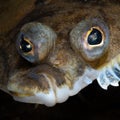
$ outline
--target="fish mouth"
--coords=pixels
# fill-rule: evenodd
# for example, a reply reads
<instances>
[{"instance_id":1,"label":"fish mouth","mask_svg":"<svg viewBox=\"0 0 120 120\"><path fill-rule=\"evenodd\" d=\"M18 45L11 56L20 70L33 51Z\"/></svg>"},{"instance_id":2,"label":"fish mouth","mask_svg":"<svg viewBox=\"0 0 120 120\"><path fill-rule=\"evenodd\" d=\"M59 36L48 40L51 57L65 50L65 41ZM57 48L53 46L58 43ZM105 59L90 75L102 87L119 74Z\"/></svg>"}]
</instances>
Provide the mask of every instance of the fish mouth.
<instances>
[{"instance_id":1,"label":"fish mouth","mask_svg":"<svg viewBox=\"0 0 120 120\"><path fill-rule=\"evenodd\" d=\"M114 86L119 86L120 76L120 54L114 58L109 62L107 63L97 70L87 67L86 68L83 75L78 76L71 81L66 78L64 74L59 71L58 71L47 65L39 66L24 71L22 70L18 72L13 74L8 82L7 89L8 90L10 95L17 101L23 102L26 103L32 103L43 104L50 107L50 106L54 106L57 103L61 103L66 101L69 97L70 96L72 96L76 94L82 89L89 85L90 84L96 79L97 79L98 83L102 89L103 87L106 91L109 85Z\"/></svg>"},{"instance_id":2,"label":"fish mouth","mask_svg":"<svg viewBox=\"0 0 120 120\"><path fill-rule=\"evenodd\" d=\"M69 87L64 79L65 82L61 81L63 79L62 74L58 71L53 71L53 69L51 69L51 67L45 65L37 67L33 68L32 68L28 70L23 71L23 70L13 74L8 82L7 88L10 93L11 96L17 101L28 103L33 103L44 104L47 106L52 106L56 104L54 103L59 103L63 102L68 98L69 94ZM45 67L45 71L44 69Z\"/></svg>"},{"instance_id":3,"label":"fish mouth","mask_svg":"<svg viewBox=\"0 0 120 120\"><path fill-rule=\"evenodd\" d=\"M69 97L70 96L72 96L76 94L82 89L92 83L92 82L96 77L95 70L91 70L90 68L85 70L85 72L82 76L78 76L71 81L70 80L66 78L64 74L60 73L60 71L57 71L48 66L41 66L41 65L34 68L24 71L23 70L13 74L8 82L7 88L10 93L11 96L17 101L23 102L26 103L32 103L43 104L47 106L53 106L57 103L61 103L66 101ZM43 69L46 68L45 70Z\"/></svg>"},{"instance_id":4,"label":"fish mouth","mask_svg":"<svg viewBox=\"0 0 120 120\"><path fill-rule=\"evenodd\" d=\"M83 86L87 84L82 83L81 79L76 81L71 88L67 83L65 83L59 86L57 86L56 80L52 77L51 76L46 74L41 74L45 77L46 83L47 84L48 84L46 88L40 89L39 88L39 87L36 83L36 87L35 84L33 88L31 88L29 87L27 83L27 85L23 87L18 83L17 84L12 82L8 84L8 87L7 87L10 92L10 93L16 101L18 101L28 103L32 103L45 104L47 106L53 106L57 103L61 103L67 100L69 96L72 96L79 92L81 88L79 85L82 84L82 87L85 87ZM13 81L13 78L12 79Z\"/></svg>"},{"instance_id":5,"label":"fish mouth","mask_svg":"<svg viewBox=\"0 0 120 120\"><path fill-rule=\"evenodd\" d=\"M114 86L119 86L120 76L120 54L118 55L109 62L102 67L103 68L98 71L100 72L97 78L98 83L100 86L102 88L106 90L107 90L109 85Z\"/></svg>"}]
</instances>

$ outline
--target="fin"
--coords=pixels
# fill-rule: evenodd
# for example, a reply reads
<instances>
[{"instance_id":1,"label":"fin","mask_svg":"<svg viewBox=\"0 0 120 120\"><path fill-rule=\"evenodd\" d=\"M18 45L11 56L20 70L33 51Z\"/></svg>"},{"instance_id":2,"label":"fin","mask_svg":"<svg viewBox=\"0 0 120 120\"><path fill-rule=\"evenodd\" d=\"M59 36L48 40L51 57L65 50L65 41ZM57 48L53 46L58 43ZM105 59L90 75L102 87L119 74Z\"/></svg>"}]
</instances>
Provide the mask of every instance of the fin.
<instances>
[{"instance_id":1,"label":"fin","mask_svg":"<svg viewBox=\"0 0 120 120\"><path fill-rule=\"evenodd\" d=\"M119 86L120 76L120 55L119 55L113 59L101 69L97 79L98 83L102 88L107 90L107 89L109 85L114 86Z\"/></svg>"}]
</instances>

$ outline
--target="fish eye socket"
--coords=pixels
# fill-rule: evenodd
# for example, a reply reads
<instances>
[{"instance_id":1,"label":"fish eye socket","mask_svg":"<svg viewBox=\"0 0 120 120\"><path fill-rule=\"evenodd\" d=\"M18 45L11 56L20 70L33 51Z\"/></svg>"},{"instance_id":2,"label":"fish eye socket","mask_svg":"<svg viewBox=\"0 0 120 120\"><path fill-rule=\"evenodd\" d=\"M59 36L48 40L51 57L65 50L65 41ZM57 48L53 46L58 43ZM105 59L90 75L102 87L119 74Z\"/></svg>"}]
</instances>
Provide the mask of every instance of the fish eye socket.
<instances>
[{"instance_id":1,"label":"fish eye socket","mask_svg":"<svg viewBox=\"0 0 120 120\"><path fill-rule=\"evenodd\" d=\"M77 24L76 27L74 27L70 33L70 38L71 46L75 52L81 55L85 60L89 61L93 61L98 59L102 56L107 52L109 46L110 40L109 36L110 36L109 32L109 28L107 24L102 20L104 19L96 18L97 17L93 18L86 19Z\"/></svg>"},{"instance_id":2,"label":"fish eye socket","mask_svg":"<svg viewBox=\"0 0 120 120\"><path fill-rule=\"evenodd\" d=\"M27 53L31 51L32 49L32 44L26 37L25 39L23 34L21 37L20 48L24 53Z\"/></svg>"},{"instance_id":3,"label":"fish eye socket","mask_svg":"<svg viewBox=\"0 0 120 120\"><path fill-rule=\"evenodd\" d=\"M102 35L101 31L95 28L91 28L93 29L89 31L91 32L88 34L87 41L89 45L99 45L102 41L103 38Z\"/></svg>"},{"instance_id":4,"label":"fish eye socket","mask_svg":"<svg viewBox=\"0 0 120 120\"><path fill-rule=\"evenodd\" d=\"M21 27L20 31L16 40L16 47L18 51L18 52L23 58L32 63L39 63L47 58L48 54L49 56L50 51L52 51L54 47L56 40L57 36L56 34L50 27L38 22L30 22L32 23L27 23Z\"/></svg>"}]
</instances>

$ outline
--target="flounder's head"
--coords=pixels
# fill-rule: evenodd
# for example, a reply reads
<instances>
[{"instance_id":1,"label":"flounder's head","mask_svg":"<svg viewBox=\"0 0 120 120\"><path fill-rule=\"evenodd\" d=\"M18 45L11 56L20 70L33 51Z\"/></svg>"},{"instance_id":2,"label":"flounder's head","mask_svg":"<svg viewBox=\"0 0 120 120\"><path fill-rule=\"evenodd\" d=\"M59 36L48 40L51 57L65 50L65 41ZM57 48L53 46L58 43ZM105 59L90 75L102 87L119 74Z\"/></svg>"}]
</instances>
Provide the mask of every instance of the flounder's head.
<instances>
[{"instance_id":1,"label":"flounder's head","mask_svg":"<svg viewBox=\"0 0 120 120\"><path fill-rule=\"evenodd\" d=\"M120 26L117 21L114 25L111 25L107 18L105 20L105 16L102 15L97 6L93 9L88 10L87 6L83 7L82 10L80 9L81 5L76 2L73 5L66 1L64 4L65 8L64 9L57 3L56 8L53 9L54 13L54 16L47 15L40 18L31 22L26 23L20 27L16 40L13 40L14 43L8 45L9 51L9 61L8 59L9 68L7 81L4 86L1 83L1 88L11 94L15 100L23 102L32 103L44 104L48 106L52 106L57 103L61 103L67 100L69 96L72 96L76 94L82 89L92 83L92 81L96 79L101 87L105 89L110 85L117 86L120 79L120 51L119 49L120 41L119 37L120 31L114 32L114 30L117 30ZM106 7L104 15L110 16L111 15L109 7ZM43 9L50 9L48 4L48 7L43 7ZM54 7L54 3L52 3L52 4ZM41 12L45 14L42 10ZM37 7L37 11L39 10ZM55 9L59 8L59 10ZM84 10L84 12L81 11Z\"/></svg>"}]
</instances>

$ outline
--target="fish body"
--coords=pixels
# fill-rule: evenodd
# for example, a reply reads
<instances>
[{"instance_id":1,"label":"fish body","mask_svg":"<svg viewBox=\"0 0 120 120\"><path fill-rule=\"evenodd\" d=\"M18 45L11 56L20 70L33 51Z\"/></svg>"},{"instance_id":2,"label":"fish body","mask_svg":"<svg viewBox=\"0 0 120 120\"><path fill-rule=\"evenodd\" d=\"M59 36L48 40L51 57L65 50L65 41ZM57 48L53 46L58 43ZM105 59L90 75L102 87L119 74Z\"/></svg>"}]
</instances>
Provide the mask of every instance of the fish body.
<instances>
[{"instance_id":1,"label":"fish body","mask_svg":"<svg viewBox=\"0 0 120 120\"><path fill-rule=\"evenodd\" d=\"M99 85L104 89L107 89L109 85L118 86L118 82L120 81L120 41L119 37L120 33L120 23L119 25L120 17L120 3L116 4L112 1L106 2L103 0L101 2L95 1L62 0L54 1L56 0L51 1L39 2L35 4L37 5L31 3L31 9L26 12L27 16L23 15L24 11L21 14L21 19L13 19L11 26L9 22L4 20L3 24L1 24L1 28L0 40L3 42L0 42L0 89L4 91L13 96L15 100L23 102L43 104L47 106L52 106L57 103L61 103L67 100L71 96L75 95L81 90L90 84L95 80L97 80Z\"/></svg>"}]
</instances>

